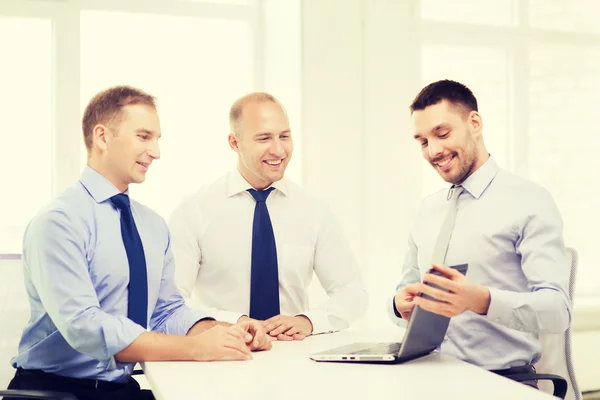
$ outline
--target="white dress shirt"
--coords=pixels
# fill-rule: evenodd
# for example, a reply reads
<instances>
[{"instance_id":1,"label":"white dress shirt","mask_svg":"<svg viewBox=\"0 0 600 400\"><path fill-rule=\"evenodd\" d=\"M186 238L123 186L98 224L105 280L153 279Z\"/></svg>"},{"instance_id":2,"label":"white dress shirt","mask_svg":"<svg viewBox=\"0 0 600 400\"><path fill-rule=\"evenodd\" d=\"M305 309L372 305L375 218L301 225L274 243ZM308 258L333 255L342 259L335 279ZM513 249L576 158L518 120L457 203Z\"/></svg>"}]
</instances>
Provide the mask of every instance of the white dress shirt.
<instances>
[{"instance_id":1,"label":"white dress shirt","mask_svg":"<svg viewBox=\"0 0 600 400\"><path fill-rule=\"evenodd\" d=\"M266 202L273 227L277 251L279 275L280 313L284 315L305 315L312 321L314 334L344 329L366 312L369 297L364 289L357 263L338 223L329 208L294 183L285 178L272 184L273 190ZM183 201L172 214L169 222L176 267L176 282L189 306L210 307L209 311L219 320L235 323L241 315L249 315L252 236L255 201L247 189L252 188L236 169ZM309 309L308 289L314 272L330 299L320 307Z\"/></svg>"},{"instance_id":2,"label":"white dress shirt","mask_svg":"<svg viewBox=\"0 0 600 400\"><path fill-rule=\"evenodd\" d=\"M452 318L441 351L487 369L500 369L534 363L539 361L541 346L537 335L541 333L563 333L570 324L570 305L566 291L570 271L562 234L562 220L551 195L540 186L500 169L491 157L462 184L464 190L458 199L458 211L446 258L446 265L468 264L467 276L471 281L489 287L491 300L487 315L481 315L468 311ZM408 284L421 281L423 276L431 267L432 252L443 220L448 210L447 188L425 198L410 234L409 247L402 270L402 279L397 289ZM396 324L405 325L405 321L395 316L391 299L388 303L389 315Z\"/></svg>"}]
</instances>

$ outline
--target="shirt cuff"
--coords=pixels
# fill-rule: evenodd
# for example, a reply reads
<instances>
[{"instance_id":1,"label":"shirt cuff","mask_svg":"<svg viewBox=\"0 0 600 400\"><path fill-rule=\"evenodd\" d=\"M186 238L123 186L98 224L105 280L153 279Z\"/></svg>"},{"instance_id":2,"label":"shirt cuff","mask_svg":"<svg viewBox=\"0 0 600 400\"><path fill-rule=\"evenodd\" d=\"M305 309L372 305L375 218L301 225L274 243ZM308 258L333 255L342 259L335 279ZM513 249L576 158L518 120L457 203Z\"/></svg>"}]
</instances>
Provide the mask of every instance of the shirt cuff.
<instances>
[{"instance_id":1,"label":"shirt cuff","mask_svg":"<svg viewBox=\"0 0 600 400\"><path fill-rule=\"evenodd\" d=\"M396 309L394 300L395 296L390 297L392 298L388 298L386 310L392 322L396 325L400 327L406 328L408 325L408 321L404 320L401 316Z\"/></svg>"},{"instance_id":2,"label":"shirt cuff","mask_svg":"<svg viewBox=\"0 0 600 400\"><path fill-rule=\"evenodd\" d=\"M137 339L142 334L147 331L142 326L137 324L125 317L117 317L121 325L120 329L115 329L115 325L106 326L102 326L102 333L105 339L107 354L107 358L103 360L99 360L98 368L101 370L111 370L117 367L114 355L127 347Z\"/></svg>"},{"instance_id":3,"label":"shirt cuff","mask_svg":"<svg viewBox=\"0 0 600 400\"><path fill-rule=\"evenodd\" d=\"M312 335L326 333L331 333L347 328L348 326L340 320L338 324L333 323L328 312L324 310L313 309L306 312L297 314L297 315L302 315L308 318L312 324L313 328Z\"/></svg>"},{"instance_id":4,"label":"shirt cuff","mask_svg":"<svg viewBox=\"0 0 600 400\"><path fill-rule=\"evenodd\" d=\"M490 303L487 314L489 320L507 327L512 328L511 323L514 309L516 308L518 299L514 292L502 290L494 288L488 288L490 292Z\"/></svg>"},{"instance_id":5,"label":"shirt cuff","mask_svg":"<svg viewBox=\"0 0 600 400\"><path fill-rule=\"evenodd\" d=\"M182 312L178 322L174 327L175 332L167 332L168 334L181 335L181 336L186 335L193 326L197 323L203 320L214 320L215 318L209 315L203 310L189 308L185 305L185 312Z\"/></svg>"},{"instance_id":6,"label":"shirt cuff","mask_svg":"<svg viewBox=\"0 0 600 400\"><path fill-rule=\"evenodd\" d=\"M247 315L243 313L227 311L223 310L219 310L216 314L216 320L218 321L227 322L232 324L236 324L241 316L245 315Z\"/></svg>"}]
</instances>

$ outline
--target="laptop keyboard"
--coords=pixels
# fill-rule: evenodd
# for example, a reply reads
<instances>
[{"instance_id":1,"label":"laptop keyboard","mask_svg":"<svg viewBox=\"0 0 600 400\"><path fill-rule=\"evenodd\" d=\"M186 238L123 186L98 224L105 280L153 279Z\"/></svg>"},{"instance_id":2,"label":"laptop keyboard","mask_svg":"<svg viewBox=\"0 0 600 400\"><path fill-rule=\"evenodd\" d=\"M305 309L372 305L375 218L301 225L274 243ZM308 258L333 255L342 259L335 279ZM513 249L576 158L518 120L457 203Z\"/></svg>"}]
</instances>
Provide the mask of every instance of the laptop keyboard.
<instances>
[{"instance_id":1,"label":"laptop keyboard","mask_svg":"<svg viewBox=\"0 0 600 400\"><path fill-rule=\"evenodd\" d=\"M365 349L353 352L350 354L361 355L373 355L392 354L396 354L400 351L401 343L379 343L372 347Z\"/></svg>"}]
</instances>

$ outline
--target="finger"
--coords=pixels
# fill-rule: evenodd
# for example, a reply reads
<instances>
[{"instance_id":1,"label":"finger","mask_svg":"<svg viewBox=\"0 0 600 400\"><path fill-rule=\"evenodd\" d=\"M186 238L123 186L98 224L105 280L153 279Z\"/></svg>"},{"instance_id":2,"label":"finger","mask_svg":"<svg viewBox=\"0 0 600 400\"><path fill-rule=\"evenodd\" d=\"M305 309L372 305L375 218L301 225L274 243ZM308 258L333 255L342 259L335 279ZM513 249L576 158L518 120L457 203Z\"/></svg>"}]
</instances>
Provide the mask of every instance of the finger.
<instances>
[{"instance_id":1,"label":"finger","mask_svg":"<svg viewBox=\"0 0 600 400\"><path fill-rule=\"evenodd\" d=\"M238 323L230 326L226 328L229 333L237 337L242 338L247 332L247 323L245 322L241 322L243 323Z\"/></svg>"},{"instance_id":2,"label":"finger","mask_svg":"<svg viewBox=\"0 0 600 400\"><path fill-rule=\"evenodd\" d=\"M431 283L439 286L453 292L459 292L462 287L462 285L456 281L451 280L445 277L441 277L430 273L426 273L423 278L423 283Z\"/></svg>"},{"instance_id":3,"label":"finger","mask_svg":"<svg viewBox=\"0 0 600 400\"><path fill-rule=\"evenodd\" d=\"M461 277L463 276L460 272L453 268L440 264L433 264L432 267L437 271L441 273L450 279L455 278Z\"/></svg>"},{"instance_id":4,"label":"finger","mask_svg":"<svg viewBox=\"0 0 600 400\"><path fill-rule=\"evenodd\" d=\"M231 337L228 337L224 342L224 347L225 347L237 350L247 355L251 355L251 351L245 343L239 340L236 340Z\"/></svg>"},{"instance_id":5,"label":"finger","mask_svg":"<svg viewBox=\"0 0 600 400\"><path fill-rule=\"evenodd\" d=\"M267 339L256 348L257 352L258 351L270 350L272 347L272 340L268 339Z\"/></svg>"},{"instance_id":6,"label":"finger","mask_svg":"<svg viewBox=\"0 0 600 400\"><path fill-rule=\"evenodd\" d=\"M253 346L256 348L260 348L265 342L269 342L263 328L259 326L260 327L255 327L254 336Z\"/></svg>"},{"instance_id":7,"label":"finger","mask_svg":"<svg viewBox=\"0 0 600 400\"><path fill-rule=\"evenodd\" d=\"M286 335L285 334L281 334L277 336L277 340L280 341L290 341L294 340L294 338Z\"/></svg>"},{"instance_id":8,"label":"finger","mask_svg":"<svg viewBox=\"0 0 600 400\"><path fill-rule=\"evenodd\" d=\"M439 301L445 302L452 303L452 302L456 296L455 294L444 291L433 287L428 285L423 284L421 289L421 293L428 295Z\"/></svg>"},{"instance_id":9,"label":"finger","mask_svg":"<svg viewBox=\"0 0 600 400\"><path fill-rule=\"evenodd\" d=\"M288 322L284 323L283 323L278 327L271 332L272 337L273 336L277 336L284 333L289 330L292 326L292 324Z\"/></svg>"},{"instance_id":10,"label":"finger","mask_svg":"<svg viewBox=\"0 0 600 400\"><path fill-rule=\"evenodd\" d=\"M298 334L294 334L293 336L293 340L304 340L306 337L307 336L299 333Z\"/></svg>"},{"instance_id":11,"label":"finger","mask_svg":"<svg viewBox=\"0 0 600 400\"><path fill-rule=\"evenodd\" d=\"M456 315L455 313L451 312L449 307L447 303L443 303L427 299L422 297L415 298L415 300L418 306L423 309L430 312L447 317L451 317Z\"/></svg>"},{"instance_id":12,"label":"finger","mask_svg":"<svg viewBox=\"0 0 600 400\"><path fill-rule=\"evenodd\" d=\"M253 336L253 335L243 328L244 326L247 330L249 326L241 324L243 325L241 326L236 326L237 324L230 327L229 327L227 332L232 336L236 338L237 339L242 340L246 343L248 343L252 340Z\"/></svg>"},{"instance_id":13,"label":"finger","mask_svg":"<svg viewBox=\"0 0 600 400\"><path fill-rule=\"evenodd\" d=\"M264 328L267 333L271 334L271 332L279 327L281 323L279 322L270 322L269 324L265 325L265 327Z\"/></svg>"},{"instance_id":14,"label":"finger","mask_svg":"<svg viewBox=\"0 0 600 400\"><path fill-rule=\"evenodd\" d=\"M415 283L411 284L404 286L403 290L405 295L411 295L413 296L418 294L419 290L419 283Z\"/></svg>"},{"instance_id":15,"label":"finger","mask_svg":"<svg viewBox=\"0 0 600 400\"><path fill-rule=\"evenodd\" d=\"M288 330L283 333L289 336L293 336L295 334L299 333L299 330L294 326L293 326Z\"/></svg>"}]
</instances>

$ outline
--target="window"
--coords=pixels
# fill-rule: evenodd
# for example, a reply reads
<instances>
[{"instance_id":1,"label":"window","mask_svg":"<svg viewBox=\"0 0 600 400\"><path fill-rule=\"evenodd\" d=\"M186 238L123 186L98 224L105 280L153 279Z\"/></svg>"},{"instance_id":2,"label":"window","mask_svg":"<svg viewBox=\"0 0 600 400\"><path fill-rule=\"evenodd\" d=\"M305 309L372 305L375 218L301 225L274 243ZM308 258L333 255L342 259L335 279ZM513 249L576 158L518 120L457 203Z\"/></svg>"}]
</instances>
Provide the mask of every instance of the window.
<instances>
[{"instance_id":1,"label":"window","mask_svg":"<svg viewBox=\"0 0 600 400\"><path fill-rule=\"evenodd\" d=\"M579 266L577 288L578 296L598 296L600 292L600 279L593 254L595 227L600 224L600 214L594 205L600 191L596 184L600 179L600 163L595 155L596 146L600 141L595 131L597 94L600 90L600 29L594 18L600 11L600 3L593 0L531 0L524 2L497 0L484 2L469 0L447 3L440 0L420 0L419 4L421 19L419 27L422 36L419 46L421 50L420 81L423 85L442 78L455 79L468 85L477 96L484 121L484 139L488 149L502 167L542 185L551 192L563 217L565 243L579 251ZM423 168L423 194L429 194L442 183L430 166Z\"/></svg>"},{"instance_id":2,"label":"window","mask_svg":"<svg viewBox=\"0 0 600 400\"><path fill-rule=\"evenodd\" d=\"M0 16L0 38L11 38L11 40L0 40L0 52L3 60L0 64L0 117L2 124L0 135L3 144L0 148L0 169L2 173L2 206L0 210L0 253L20 253L25 227L35 212L51 199L53 183L53 144L52 99L53 92L51 70L51 23L50 19L9 17Z\"/></svg>"},{"instance_id":3,"label":"window","mask_svg":"<svg viewBox=\"0 0 600 400\"><path fill-rule=\"evenodd\" d=\"M546 43L533 43L530 54L531 74L529 84L530 99L529 103L530 115L528 148L529 152L528 168L531 179L543 185L552 193L563 217L566 244L575 247L580 255L580 268L578 272L578 289L580 293L598 293L600 289L594 254L599 211L597 206L600 190L597 183L600 179L600 161L597 155L600 139L596 132L597 120L597 99L600 92L600 46Z\"/></svg>"},{"instance_id":4,"label":"window","mask_svg":"<svg viewBox=\"0 0 600 400\"><path fill-rule=\"evenodd\" d=\"M80 129L81 114L93 94L110 86L125 84L136 86L157 97L163 135L161 142L161 159L153 165L143 185L131 185L132 195L167 218L184 196L235 167L235 154L228 148L228 109L235 99L251 91L266 90L280 98L286 107L295 133L296 154L289 176L301 183L302 168L300 123L300 39L300 3L259 2L254 0L163 0L100 2L95 0L28 2L20 0L1 0L0 5L0 38L0 52L3 62L0 66L0 115L3 126L0 136L5 144L0 150L0 169L12 172L3 176L3 188L14 191L12 196L4 196L0 216L0 253L21 253L24 227L42 206L77 180L86 161L86 152Z\"/></svg>"},{"instance_id":5,"label":"window","mask_svg":"<svg viewBox=\"0 0 600 400\"><path fill-rule=\"evenodd\" d=\"M595 0L529 0L529 22L532 27L548 30L568 31L600 34L600 27L597 22L597 17L600 12L600 3Z\"/></svg>"},{"instance_id":6,"label":"window","mask_svg":"<svg viewBox=\"0 0 600 400\"><path fill-rule=\"evenodd\" d=\"M488 0L483 1L479 0L456 0L452 1L440 0L421 0L420 5L421 17L425 20L430 20L450 22L456 22L472 24L493 25L511 25L515 18L515 0L495 0L491 2Z\"/></svg>"},{"instance_id":7,"label":"window","mask_svg":"<svg viewBox=\"0 0 600 400\"><path fill-rule=\"evenodd\" d=\"M162 133L161 144L161 159L151 165L145 184L131 186L130 190L134 198L152 208L167 219L185 194L198 190L200 186L217 178L235 165L234 156L227 143L229 107L236 98L252 90L254 85L252 33L249 24L244 21L127 13L84 11L81 15L81 112L94 94L102 89L119 84L127 84L137 87L157 97ZM101 28L111 26L110 31Z\"/></svg>"}]
</instances>

